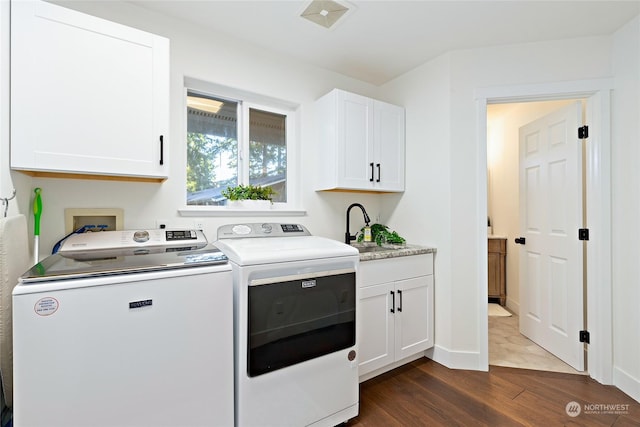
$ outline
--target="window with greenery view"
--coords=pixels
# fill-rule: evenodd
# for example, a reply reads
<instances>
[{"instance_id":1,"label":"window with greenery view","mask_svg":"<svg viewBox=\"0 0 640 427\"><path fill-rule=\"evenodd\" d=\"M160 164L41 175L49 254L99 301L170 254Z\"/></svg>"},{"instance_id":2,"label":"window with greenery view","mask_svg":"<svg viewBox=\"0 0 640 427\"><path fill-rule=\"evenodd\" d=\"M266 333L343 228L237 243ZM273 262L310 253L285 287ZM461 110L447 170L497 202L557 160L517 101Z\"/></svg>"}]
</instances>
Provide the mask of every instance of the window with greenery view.
<instances>
[{"instance_id":1,"label":"window with greenery view","mask_svg":"<svg viewBox=\"0 0 640 427\"><path fill-rule=\"evenodd\" d=\"M287 114L266 108L254 106L238 100L231 100L192 91L187 91L187 205L202 205L213 206L226 204L226 198L221 194L227 187L243 184L273 188L276 194L272 197L274 203L287 202Z\"/></svg>"}]
</instances>

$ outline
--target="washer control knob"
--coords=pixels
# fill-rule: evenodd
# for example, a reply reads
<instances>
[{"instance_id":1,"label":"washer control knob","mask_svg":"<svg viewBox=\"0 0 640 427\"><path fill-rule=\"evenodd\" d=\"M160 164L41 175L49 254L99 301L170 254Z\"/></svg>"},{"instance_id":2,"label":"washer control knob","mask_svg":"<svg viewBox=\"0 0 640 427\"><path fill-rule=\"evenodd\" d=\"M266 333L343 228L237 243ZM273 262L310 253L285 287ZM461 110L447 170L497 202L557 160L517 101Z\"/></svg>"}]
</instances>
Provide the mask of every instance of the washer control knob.
<instances>
[{"instance_id":1,"label":"washer control knob","mask_svg":"<svg viewBox=\"0 0 640 427\"><path fill-rule=\"evenodd\" d=\"M136 231L133 236L133 240L138 243L142 243L147 242L150 238L149 232L147 231Z\"/></svg>"}]
</instances>

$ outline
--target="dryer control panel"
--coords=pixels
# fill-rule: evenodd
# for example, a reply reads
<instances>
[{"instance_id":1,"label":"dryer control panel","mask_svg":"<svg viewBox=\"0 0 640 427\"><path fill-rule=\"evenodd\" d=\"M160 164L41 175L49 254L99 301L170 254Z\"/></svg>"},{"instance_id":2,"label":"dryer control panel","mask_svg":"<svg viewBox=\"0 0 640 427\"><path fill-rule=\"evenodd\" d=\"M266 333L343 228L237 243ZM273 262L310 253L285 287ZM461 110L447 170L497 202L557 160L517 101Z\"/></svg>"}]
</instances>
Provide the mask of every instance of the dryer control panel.
<instances>
[{"instance_id":1,"label":"dryer control panel","mask_svg":"<svg viewBox=\"0 0 640 427\"><path fill-rule=\"evenodd\" d=\"M230 224L224 225L218 228L217 235L217 239L250 238L279 237L287 237L310 236L310 232L301 224L281 223L242 223L240 224Z\"/></svg>"}]
</instances>

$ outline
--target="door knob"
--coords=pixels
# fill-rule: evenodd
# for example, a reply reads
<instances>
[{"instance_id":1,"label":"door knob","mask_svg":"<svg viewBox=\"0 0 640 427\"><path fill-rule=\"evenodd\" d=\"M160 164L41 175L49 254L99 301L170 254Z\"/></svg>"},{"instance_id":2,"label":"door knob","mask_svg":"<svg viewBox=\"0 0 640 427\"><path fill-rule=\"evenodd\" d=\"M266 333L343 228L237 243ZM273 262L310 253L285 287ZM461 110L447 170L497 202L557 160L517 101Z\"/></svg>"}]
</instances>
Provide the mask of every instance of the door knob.
<instances>
[{"instance_id":1,"label":"door knob","mask_svg":"<svg viewBox=\"0 0 640 427\"><path fill-rule=\"evenodd\" d=\"M515 238L515 242L516 244L520 244L524 245L526 240L524 237L518 237L520 238Z\"/></svg>"}]
</instances>

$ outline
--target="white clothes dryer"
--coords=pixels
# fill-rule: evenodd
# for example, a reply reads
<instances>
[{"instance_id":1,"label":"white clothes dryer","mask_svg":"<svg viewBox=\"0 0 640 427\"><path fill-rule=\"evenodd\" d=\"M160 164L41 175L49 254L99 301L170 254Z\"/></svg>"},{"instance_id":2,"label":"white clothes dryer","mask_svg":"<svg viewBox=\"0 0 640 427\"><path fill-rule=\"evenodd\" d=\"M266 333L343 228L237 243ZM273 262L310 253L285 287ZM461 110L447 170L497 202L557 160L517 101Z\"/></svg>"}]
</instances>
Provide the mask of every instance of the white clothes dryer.
<instances>
[{"instance_id":1,"label":"white clothes dryer","mask_svg":"<svg viewBox=\"0 0 640 427\"><path fill-rule=\"evenodd\" d=\"M235 346L235 402L236 426L334 426L358 415L358 374L356 333L357 275L359 255L356 249L341 242L311 235L306 228L297 224L255 223L226 225L219 228L216 244L228 257L233 268L235 319L234 324Z\"/></svg>"}]
</instances>

